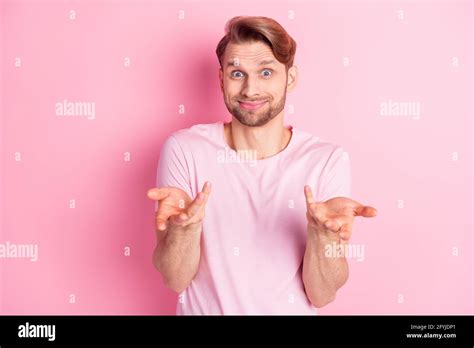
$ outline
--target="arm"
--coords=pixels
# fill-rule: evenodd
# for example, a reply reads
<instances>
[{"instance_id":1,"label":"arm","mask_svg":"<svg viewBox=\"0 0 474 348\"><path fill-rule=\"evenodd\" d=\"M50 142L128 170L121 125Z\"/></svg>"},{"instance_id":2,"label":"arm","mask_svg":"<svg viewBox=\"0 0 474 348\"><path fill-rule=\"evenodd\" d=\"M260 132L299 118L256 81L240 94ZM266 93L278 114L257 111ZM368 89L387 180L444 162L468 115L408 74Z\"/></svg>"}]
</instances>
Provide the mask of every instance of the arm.
<instances>
[{"instance_id":1,"label":"arm","mask_svg":"<svg viewBox=\"0 0 474 348\"><path fill-rule=\"evenodd\" d=\"M332 246L333 242L340 243L329 236L325 235L324 231L318 231L313 228L308 227L307 243L303 263L303 281L306 293L308 298L315 307L321 307L333 301L336 296L336 292L348 279L349 272L347 260L343 257L327 257L325 254L325 246L328 245Z\"/></svg>"},{"instance_id":2,"label":"arm","mask_svg":"<svg viewBox=\"0 0 474 348\"><path fill-rule=\"evenodd\" d=\"M349 272L347 260L343 257L326 257L325 252L326 245L333 246L333 243L340 244L340 237L334 233L329 233L323 224L318 224L311 213L311 206L314 201L311 190L307 192L305 189L305 194L308 208L307 217L308 222L307 237L307 241L303 265L303 281L308 298L315 307L321 307L333 301L336 296L336 291L348 280ZM324 167L323 172L320 178L318 188L318 196L321 201L325 201L333 197L340 196L348 197L350 193L351 180L350 179L350 165L347 153L343 151L343 147L337 147L330 155ZM323 212L322 208L318 212Z\"/></svg>"},{"instance_id":3,"label":"arm","mask_svg":"<svg viewBox=\"0 0 474 348\"><path fill-rule=\"evenodd\" d=\"M153 265L160 272L167 287L178 293L182 292L190 283L199 269L200 253L200 238L202 227L201 220L204 216L204 207L210 188L210 184L205 185L202 192L197 193L196 198L193 202L189 167L191 159L187 158L186 143L178 141L177 136L171 135L165 141L161 149L156 178L156 188L148 190L148 197L158 203L158 209L156 215L156 229L157 243L152 256ZM180 221L179 216L188 218Z\"/></svg>"},{"instance_id":4,"label":"arm","mask_svg":"<svg viewBox=\"0 0 474 348\"><path fill-rule=\"evenodd\" d=\"M157 231L157 245L153 254L153 262L155 267L162 275L166 286L179 294L187 287L198 271L200 256L200 238L202 227L202 223L196 223L186 227L182 227L178 225L171 225L165 232Z\"/></svg>"},{"instance_id":5,"label":"arm","mask_svg":"<svg viewBox=\"0 0 474 348\"><path fill-rule=\"evenodd\" d=\"M167 187L149 190L148 197L159 202L159 208L156 214L157 245L153 253L153 263L155 267L162 275L166 286L178 293L182 292L190 283L199 269L200 253L200 239L205 208L210 192L210 183L206 183L193 202L184 191L174 187Z\"/></svg>"},{"instance_id":6,"label":"arm","mask_svg":"<svg viewBox=\"0 0 474 348\"><path fill-rule=\"evenodd\" d=\"M349 273L347 260L342 253L326 253L326 246L341 248L348 242L352 232L353 223L356 216L373 217L378 213L375 208L363 205L351 199L344 197L336 197L323 202L314 202L310 187L306 185L305 190L307 208L308 230L306 248L303 263L303 281L307 297L315 307L321 307L335 300L337 290L346 283Z\"/></svg>"}]
</instances>

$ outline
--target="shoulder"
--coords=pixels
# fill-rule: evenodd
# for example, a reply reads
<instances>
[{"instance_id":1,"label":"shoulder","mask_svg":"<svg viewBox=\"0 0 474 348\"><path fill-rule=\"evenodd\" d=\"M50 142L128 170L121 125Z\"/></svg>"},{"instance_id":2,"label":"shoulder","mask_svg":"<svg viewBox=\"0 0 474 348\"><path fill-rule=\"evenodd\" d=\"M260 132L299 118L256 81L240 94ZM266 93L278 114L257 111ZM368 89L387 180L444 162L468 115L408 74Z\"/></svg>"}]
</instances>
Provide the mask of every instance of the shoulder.
<instances>
[{"instance_id":1,"label":"shoulder","mask_svg":"<svg viewBox=\"0 0 474 348\"><path fill-rule=\"evenodd\" d=\"M184 128L173 132L170 136L175 138L179 142L188 142L197 141L205 139L213 138L216 134L220 125L219 121L214 123L197 124L188 128Z\"/></svg>"},{"instance_id":2,"label":"shoulder","mask_svg":"<svg viewBox=\"0 0 474 348\"><path fill-rule=\"evenodd\" d=\"M192 126L187 128L180 129L173 132L166 137L164 141L163 146L165 148L177 149L181 151L187 152L197 148L197 146L201 147L207 142L217 138L218 133L220 124L217 121L216 123L198 124Z\"/></svg>"},{"instance_id":3,"label":"shoulder","mask_svg":"<svg viewBox=\"0 0 474 348\"><path fill-rule=\"evenodd\" d=\"M341 157L348 157L347 151L340 145L333 142L328 141L320 137L307 132L300 129L293 129L294 134L295 138L295 150L305 154L313 158L317 158L320 160L324 160L328 161L340 158Z\"/></svg>"}]
</instances>

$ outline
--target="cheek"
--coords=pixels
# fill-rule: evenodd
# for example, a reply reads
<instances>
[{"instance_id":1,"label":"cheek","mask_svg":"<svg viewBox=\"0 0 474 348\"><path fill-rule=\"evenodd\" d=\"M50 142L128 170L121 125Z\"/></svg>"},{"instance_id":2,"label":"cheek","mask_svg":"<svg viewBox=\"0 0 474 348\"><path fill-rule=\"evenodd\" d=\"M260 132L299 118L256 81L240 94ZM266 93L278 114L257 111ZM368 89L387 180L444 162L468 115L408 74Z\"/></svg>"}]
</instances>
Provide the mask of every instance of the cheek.
<instances>
[{"instance_id":1,"label":"cheek","mask_svg":"<svg viewBox=\"0 0 474 348\"><path fill-rule=\"evenodd\" d=\"M275 77L272 81L268 81L268 83L265 89L268 95L270 95L276 100L280 99L281 97L285 92L286 83L286 79L279 77Z\"/></svg>"},{"instance_id":2,"label":"cheek","mask_svg":"<svg viewBox=\"0 0 474 348\"><path fill-rule=\"evenodd\" d=\"M273 103L277 103L280 100L284 93L284 90L278 89L273 89L271 90L267 90L267 94L271 96L273 101Z\"/></svg>"},{"instance_id":3,"label":"cheek","mask_svg":"<svg viewBox=\"0 0 474 348\"><path fill-rule=\"evenodd\" d=\"M229 100L233 98L240 93L240 88L238 84L234 83L225 83L224 86L224 93L227 99L229 99Z\"/></svg>"},{"instance_id":4,"label":"cheek","mask_svg":"<svg viewBox=\"0 0 474 348\"><path fill-rule=\"evenodd\" d=\"M279 94L284 94L287 87L287 79L284 77L280 77L278 81L278 88L277 86L276 91L277 89Z\"/></svg>"}]
</instances>

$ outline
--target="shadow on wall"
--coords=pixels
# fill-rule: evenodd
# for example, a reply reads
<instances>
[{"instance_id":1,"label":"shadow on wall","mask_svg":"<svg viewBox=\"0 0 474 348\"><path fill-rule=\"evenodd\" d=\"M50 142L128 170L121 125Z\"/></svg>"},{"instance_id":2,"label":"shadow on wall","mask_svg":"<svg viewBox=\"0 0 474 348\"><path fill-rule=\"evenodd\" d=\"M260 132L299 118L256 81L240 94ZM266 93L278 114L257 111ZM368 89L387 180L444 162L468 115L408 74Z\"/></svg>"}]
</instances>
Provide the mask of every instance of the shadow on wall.
<instances>
[{"instance_id":1,"label":"shadow on wall","mask_svg":"<svg viewBox=\"0 0 474 348\"><path fill-rule=\"evenodd\" d=\"M166 59L169 63L167 71L164 75L167 86L165 102L175 102L174 106L177 116L178 122L170 125L172 129L175 124L181 126L178 128L188 127L195 124L214 122L231 118L225 106L222 94L219 85L219 63L215 53L215 46L218 42L200 42L199 39L177 45L177 50L168 56Z\"/></svg>"}]
</instances>

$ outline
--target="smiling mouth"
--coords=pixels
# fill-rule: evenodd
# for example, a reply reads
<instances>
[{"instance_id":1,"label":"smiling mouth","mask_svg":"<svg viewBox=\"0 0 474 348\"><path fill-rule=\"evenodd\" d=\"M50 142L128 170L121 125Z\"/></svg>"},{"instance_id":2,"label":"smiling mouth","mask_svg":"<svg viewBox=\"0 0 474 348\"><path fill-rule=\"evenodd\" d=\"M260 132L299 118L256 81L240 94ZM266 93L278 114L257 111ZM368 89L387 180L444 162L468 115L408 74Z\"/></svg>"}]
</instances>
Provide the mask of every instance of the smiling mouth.
<instances>
[{"instance_id":1,"label":"smiling mouth","mask_svg":"<svg viewBox=\"0 0 474 348\"><path fill-rule=\"evenodd\" d=\"M267 100L262 100L258 101L239 101L239 104L241 108L248 110L254 110L258 109L264 105L269 101Z\"/></svg>"}]
</instances>

